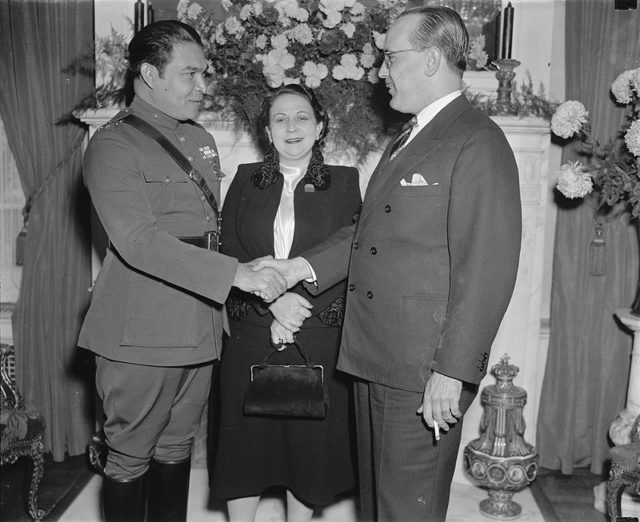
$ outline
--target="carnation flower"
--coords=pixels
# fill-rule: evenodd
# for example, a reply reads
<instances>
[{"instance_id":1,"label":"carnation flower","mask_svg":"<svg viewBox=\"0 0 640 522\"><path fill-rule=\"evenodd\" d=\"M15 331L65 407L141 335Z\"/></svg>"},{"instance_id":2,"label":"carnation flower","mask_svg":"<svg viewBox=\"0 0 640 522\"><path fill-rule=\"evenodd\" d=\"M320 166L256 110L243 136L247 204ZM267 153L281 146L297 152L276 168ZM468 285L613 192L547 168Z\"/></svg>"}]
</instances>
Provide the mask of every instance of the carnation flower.
<instances>
[{"instance_id":1,"label":"carnation flower","mask_svg":"<svg viewBox=\"0 0 640 522\"><path fill-rule=\"evenodd\" d=\"M326 12L326 17L323 21L323 26L329 29L336 27L342 20L342 16L340 12L333 10Z\"/></svg>"},{"instance_id":2,"label":"carnation flower","mask_svg":"<svg viewBox=\"0 0 640 522\"><path fill-rule=\"evenodd\" d=\"M263 61L266 65L277 65L284 70L292 68L295 64L295 57L289 53L286 49L273 49L266 55Z\"/></svg>"},{"instance_id":3,"label":"carnation flower","mask_svg":"<svg viewBox=\"0 0 640 522\"><path fill-rule=\"evenodd\" d=\"M624 137L626 145L629 151L635 156L640 156L640 120L637 119L631 124Z\"/></svg>"},{"instance_id":4,"label":"carnation flower","mask_svg":"<svg viewBox=\"0 0 640 522\"><path fill-rule=\"evenodd\" d=\"M244 21L245 21L249 18L250 18L252 12L252 8L251 4L246 4L248 5L243 6L239 14L240 19Z\"/></svg>"},{"instance_id":5,"label":"carnation flower","mask_svg":"<svg viewBox=\"0 0 640 522\"><path fill-rule=\"evenodd\" d=\"M285 75L285 71L283 67L278 64L270 63L265 63L263 70L263 74L265 77L268 85L272 88L276 88L282 85L284 81Z\"/></svg>"},{"instance_id":6,"label":"carnation flower","mask_svg":"<svg viewBox=\"0 0 640 522\"><path fill-rule=\"evenodd\" d=\"M228 11L231 7L232 5L232 1L230 0L221 0L221 4L224 9L224 10Z\"/></svg>"},{"instance_id":7,"label":"carnation flower","mask_svg":"<svg viewBox=\"0 0 640 522\"><path fill-rule=\"evenodd\" d=\"M320 86L321 82L328 74L328 68L323 64L318 64L311 61L306 61L303 66L302 72L305 77L305 83L308 87L312 88L316 88Z\"/></svg>"},{"instance_id":8,"label":"carnation flower","mask_svg":"<svg viewBox=\"0 0 640 522\"><path fill-rule=\"evenodd\" d=\"M379 68L372 68L368 73L368 81L372 84L376 84L380 81L379 74Z\"/></svg>"},{"instance_id":9,"label":"carnation flower","mask_svg":"<svg viewBox=\"0 0 640 522\"><path fill-rule=\"evenodd\" d=\"M202 7L199 4L195 3L189 6L187 10L186 17L191 20L195 20L202 11Z\"/></svg>"},{"instance_id":10,"label":"carnation flower","mask_svg":"<svg viewBox=\"0 0 640 522\"><path fill-rule=\"evenodd\" d=\"M592 192L593 188L593 182L592 177L581 162L577 161L563 164L560 169L559 177L556 185L559 191L566 197L571 199L578 198L582 198Z\"/></svg>"},{"instance_id":11,"label":"carnation flower","mask_svg":"<svg viewBox=\"0 0 640 522\"><path fill-rule=\"evenodd\" d=\"M337 11L339 12L343 10L345 6L345 0L321 0L319 4L319 9L327 14L330 11Z\"/></svg>"},{"instance_id":12,"label":"carnation flower","mask_svg":"<svg viewBox=\"0 0 640 522\"><path fill-rule=\"evenodd\" d=\"M361 80L364 75L364 69L358 66L358 60L356 56L351 54L346 54L342 56L340 64L333 68L332 73L333 78L339 81L345 79Z\"/></svg>"},{"instance_id":13,"label":"carnation flower","mask_svg":"<svg viewBox=\"0 0 640 522\"><path fill-rule=\"evenodd\" d=\"M296 26L291 29L289 34L292 39L297 41L304 45L307 45L313 42L313 34L308 24L303 23Z\"/></svg>"},{"instance_id":14,"label":"carnation flower","mask_svg":"<svg viewBox=\"0 0 640 522\"><path fill-rule=\"evenodd\" d=\"M365 6L362 4L358 2L354 2L353 6L351 6L351 10L350 11L353 19L354 16L359 17L363 16L365 12Z\"/></svg>"},{"instance_id":15,"label":"carnation flower","mask_svg":"<svg viewBox=\"0 0 640 522\"><path fill-rule=\"evenodd\" d=\"M224 24L227 31L230 35L238 35L244 32L244 28L240 22L235 16L230 16L232 17L227 18Z\"/></svg>"},{"instance_id":16,"label":"carnation flower","mask_svg":"<svg viewBox=\"0 0 640 522\"><path fill-rule=\"evenodd\" d=\"M386 33L380 33L376 31L373 31L374 39L375 44L377 48L382 50L384 47L385 40L386 36Z\"/></svg>"},{"instance_id":17,"label":"carnation flower","mask_svg":"<svg viewBox=\"0 0 640 522\"><path fill-rule=\"evenodd\" d=\"M292 17L301 22L305 22L308 21L309 17L309 13L306 9L302 8L298 8L297 13Z\"/></svg>"},{"instance_id":18,"label":"carnation flower","mask_svg":"<svg viewBox=\"0 0 640 522\"><path fill-rule=\"evenodd\" d=\"M587 123L588 113L582 103L577 101L567 101L560 105L552 117L551 124L551 129L553 133L565 139L570 137L574 134L581 130L583 124Z\"/></svg>"},{"instance_id":19,"label":"carnation flower","mask_svg":"<svg viewBox=\"0 0 640 522\"><path fill-rule=\"evenodd\" d=\"M274 49L286 49L288 46L288 40L286 35L284 34L277 34L279 35L272 36L271 39L271 45L272 45Z\"/></svg>"},{"instance_id":20,"label":"carnation flower","mask_svg":"<svg viewBox=\"0 0 640 522\"><path fill-rule=\"evenodd\" d=\"M178 20L179 19L183 19L187 17L187 11L189 4L189 0L179 0L177 7L176 6Z\"/></svg>"},{"instance_id":21,"label":"carnation flower","mask_svg":"<svg viewBox=\"0 0 640 522\"><path fill-rule=\"evenodd\" d=\"M261 34L256 37L255 44L258 49L264 49L269 41L265 35Z\"/></svg>"},{"instance_id":22,"label":"carnation flower","mask_svg":"<svg viewBox=\"0 0 640 522\"><path fill-rule=\"evenodd\" d=\"M471 39L469 48L468 57L476 62L476 68L483 68L486 64L488 60L488 54L484 51L485 45L485 36L481 34L481 35Z\"/></svg>"},{"instance_id":23,"label":"carnation flower","mask_svg":"<svg viewBox=\"0 0 640 522\"><path fill-rule=\"evenodd\" d=\"M356 28L354 24L350 22L349 22L342 24L340 28L345 34L348 38L352 38Z\"/></svg>"}]
</instances>

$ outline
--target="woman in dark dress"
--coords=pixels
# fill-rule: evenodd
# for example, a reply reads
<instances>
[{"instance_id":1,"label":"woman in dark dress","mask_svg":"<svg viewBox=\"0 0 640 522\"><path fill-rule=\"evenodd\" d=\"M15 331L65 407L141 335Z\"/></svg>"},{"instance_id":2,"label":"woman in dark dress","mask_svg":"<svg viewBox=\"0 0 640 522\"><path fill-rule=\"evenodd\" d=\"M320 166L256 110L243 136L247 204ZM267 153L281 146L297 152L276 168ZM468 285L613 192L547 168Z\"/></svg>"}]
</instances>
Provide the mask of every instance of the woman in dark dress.
<instances>
[{"instance_id":1,"label":"woman in dark dress","mask_svg":"<svg viewBox=\"0 0 640 522\"><path fill-rule=\"evenodd\" d=\"M211 479L212 497L226 499L231 521L253 521L262 492L275 486L286 489L288 522L310 521L315 506L329 505L337 495L353 488L355 483L351 442L350 393L351 383L347 376L336 371L346 286L343 282L317 297L312 297L299 284L268 306L250 293L233 292L227 302L230 324L230 336L225 346L220 367L220 421ZM262 163L240 165L225 199L223 210L223 252L244 262L266 255L282 258L294 257L327 238L341 227L351 224L359 211L361 201L357 169L325 165L319 146L327 131L328 118L312 91L299 85L290 85L278 89L264 101L260 126L269 138L270 146ZM250 378L250 366L261 362L273 349L272 343L291 342L293 334L313 363L324 365L329 392L329 405L325 419L260 417L243 415L243 400ZM292 344L269 360L271 364L287 363L300 364L301 358Z\"/></svg>"}]
</instances>

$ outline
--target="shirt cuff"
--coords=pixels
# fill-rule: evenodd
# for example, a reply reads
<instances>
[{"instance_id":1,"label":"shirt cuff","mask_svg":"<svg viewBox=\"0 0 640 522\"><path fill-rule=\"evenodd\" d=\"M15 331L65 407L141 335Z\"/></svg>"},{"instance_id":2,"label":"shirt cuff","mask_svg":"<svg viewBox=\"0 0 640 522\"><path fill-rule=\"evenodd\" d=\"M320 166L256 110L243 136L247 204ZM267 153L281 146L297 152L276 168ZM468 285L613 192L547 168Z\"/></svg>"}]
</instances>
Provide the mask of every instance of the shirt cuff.
<instances>
[{"instance_id":1,"label":"shirt cuff","mask_svg":"<svg viewBox=\"0 0 640 522\"><path fill-rule=\"evenodd\" d=\"M305 279L305 282L310 283L316 283L317 285L317 277L315 272L313 268L309 262L304 258L300 258L304 260L308 267L311 274L310 278Z\"/></svg>"}]
</instances>

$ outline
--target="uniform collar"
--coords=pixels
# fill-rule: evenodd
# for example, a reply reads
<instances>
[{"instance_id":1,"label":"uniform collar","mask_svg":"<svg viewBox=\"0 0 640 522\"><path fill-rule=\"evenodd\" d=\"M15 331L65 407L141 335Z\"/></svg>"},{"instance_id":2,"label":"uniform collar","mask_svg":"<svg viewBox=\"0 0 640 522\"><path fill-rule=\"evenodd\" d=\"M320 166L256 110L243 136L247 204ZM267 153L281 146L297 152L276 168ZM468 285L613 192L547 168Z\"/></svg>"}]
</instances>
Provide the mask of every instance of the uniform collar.
<instances>
[{"instance_id":1,"label":"uniform collar","mask_svg":"<svg viewBox=\"0 0 640 522\"><path fill-rule=\"evenodd\" d=\"M181 122L169 116L142 99L138 96L135 96L129 107L136 114L142 117L150 123L157 127L172 130L176 130Z\"/></svg>"}]
</instances>

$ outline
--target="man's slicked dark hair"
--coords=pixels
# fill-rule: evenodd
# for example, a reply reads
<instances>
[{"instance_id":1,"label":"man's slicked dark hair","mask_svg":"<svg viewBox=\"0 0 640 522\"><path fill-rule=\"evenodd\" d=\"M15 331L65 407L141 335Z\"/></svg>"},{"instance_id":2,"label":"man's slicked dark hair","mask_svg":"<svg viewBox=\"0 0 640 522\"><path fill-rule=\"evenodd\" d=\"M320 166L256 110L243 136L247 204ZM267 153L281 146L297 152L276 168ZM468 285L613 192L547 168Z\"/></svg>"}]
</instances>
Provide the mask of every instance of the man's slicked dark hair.
<instances>
[{"instance_id":1,"label":"man's slicked dark hair","mask_svg":"<svg viewBox=\"0 0 640 522\"><path fill-rule=\"evenodd\" d=\"M466 59L469 47L469 36L463 20L457 12L447 7L417 7L401 12L399 17L414 15L418 16L420 20L413 35L409 39L412 44L421 49L432 47L439 49L443 54L448 64L457 69L462 74L466 69L467 63Z\"/></svg>"},{"instance_id":2,"label":"man's slicked dark hair","mask_svg":"<svg viewBox=\"0 0 640 522\"><path fill-rule=\"evenodd\" d=\"M134 36L128 46L129 56L129 75L135 77L139 75L142 63L148 63L156 67L162 76L166 65L170 61L174 46L181 42L194 43L203 48L201 37L193 27L176 20L163 20L149 24Z\"/></svg>"}]
</instances>

